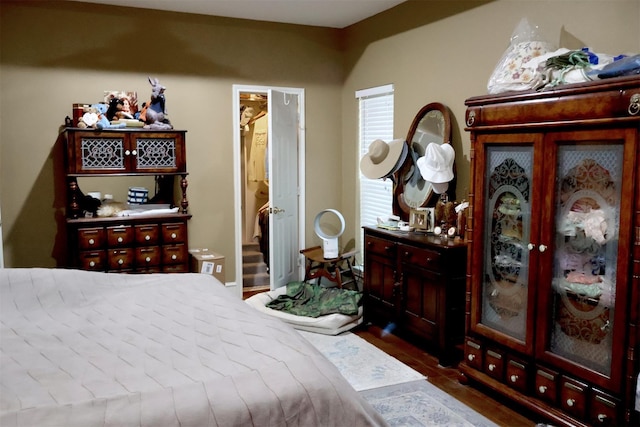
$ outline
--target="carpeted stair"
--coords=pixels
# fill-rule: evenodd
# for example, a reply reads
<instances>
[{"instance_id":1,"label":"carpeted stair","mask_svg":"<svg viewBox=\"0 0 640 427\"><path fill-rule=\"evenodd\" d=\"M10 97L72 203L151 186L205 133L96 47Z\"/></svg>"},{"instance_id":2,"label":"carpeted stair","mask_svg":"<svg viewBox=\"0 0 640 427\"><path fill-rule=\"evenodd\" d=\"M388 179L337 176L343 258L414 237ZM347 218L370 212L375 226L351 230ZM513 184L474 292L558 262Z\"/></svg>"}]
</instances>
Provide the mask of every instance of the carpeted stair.
<instances>
[{"instance_id":1,"label":"carpeted stair","mask_svg":"<svg viewBox=\"0 0 640 427\"><path fill-rule=\"evenodd\" d=\"M269 287L269 277L267 265L263 260L263 255L259 250L259 245L256 243L245 243L243 246L243 288Z\"/></svg>"}]
</instances>

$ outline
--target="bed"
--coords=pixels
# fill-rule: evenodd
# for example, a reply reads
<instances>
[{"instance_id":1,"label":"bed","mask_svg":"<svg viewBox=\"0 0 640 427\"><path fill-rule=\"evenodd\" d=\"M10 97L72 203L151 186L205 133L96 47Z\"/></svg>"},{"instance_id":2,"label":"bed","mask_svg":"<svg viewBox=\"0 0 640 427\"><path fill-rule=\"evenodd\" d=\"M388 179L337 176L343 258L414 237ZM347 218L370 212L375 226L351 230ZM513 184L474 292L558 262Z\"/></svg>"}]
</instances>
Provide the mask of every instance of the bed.
<instances>
[{"instance_id":1,"label":"bed","mask_svg":"<svg viewBox=\"0 0 640 427\"><path fill-rule=\"evenodd\" d=\"M0 311L1 315L0 368L0 426L11 426L289 426L366 426L385 425L384 421L347 382L333 365L289 325L274 317L260 312L235 297L212 276L203 274L160 274L138 275L99 273L74 270L35 269L0 269Z\"/></svg>"}]
</instances>

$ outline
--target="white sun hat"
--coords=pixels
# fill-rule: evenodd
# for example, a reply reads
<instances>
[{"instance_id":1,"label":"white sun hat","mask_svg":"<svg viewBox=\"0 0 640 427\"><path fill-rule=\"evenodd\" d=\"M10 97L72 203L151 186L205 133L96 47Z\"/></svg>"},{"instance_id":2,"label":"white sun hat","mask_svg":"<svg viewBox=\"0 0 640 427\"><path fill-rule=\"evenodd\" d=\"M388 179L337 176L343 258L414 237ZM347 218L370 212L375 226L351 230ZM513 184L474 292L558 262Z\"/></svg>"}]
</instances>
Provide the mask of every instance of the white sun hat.
<instances>
[{"instance_id":1,"label":"white sun hat","mask_svg":"<svg viewBox=\"0 0 640 427\"><path fill-rule=\"evenodd\" d=\"M447 183L453 179L453 165L455 158L455 152L451 144L445 143L446 144L430 143L426 148L425 155L417 160L417 164L423 179L432 183Z\"/></svg>"},{"instance_id":2,"label":"white sun hat","mask_svg":"<svg viewBox=\"0 0 640 427\"><path fill-rule=\"evenodd\" d=\"M360 162L360 169L363 175L368 178L373 179L385 178L398 170L403 164L408 152L408 147L403 139L396 139L388 143L380 139L375 139L369 146L368 153L363 156Z\"/></svg>"},{"instance_id":3,"label":"white sun hat","mask_svg":"<svg viewBox=\"0 0 640 427\"><path fill-rule=\"evenodd\" d=\"M444 183L431 183L432 185L433 191L437 194L441 194L445 193L448 190L449 184L448 182Z\"/></svg>"}]
</instances>

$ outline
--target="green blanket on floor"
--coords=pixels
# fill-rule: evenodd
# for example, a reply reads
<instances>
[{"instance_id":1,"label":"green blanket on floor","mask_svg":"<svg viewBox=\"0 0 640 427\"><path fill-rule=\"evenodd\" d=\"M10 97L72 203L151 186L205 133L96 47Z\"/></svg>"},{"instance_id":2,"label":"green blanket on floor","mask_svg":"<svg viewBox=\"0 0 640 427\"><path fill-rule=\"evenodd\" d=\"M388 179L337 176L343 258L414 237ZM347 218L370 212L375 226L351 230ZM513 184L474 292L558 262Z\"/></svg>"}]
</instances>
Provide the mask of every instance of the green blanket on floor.
<instances>
[{"instance_id":1,"label":"green blanket on floor","mask_svg":"<svg viewBox=\"0 0 640 427\"><path fill-rule=\"evenodd\" d=\"M362 296L359 291L335 288L328 288L303 282L292 282L287 285L286 294L280 295L273 300L266 304L266 307L296 315L315 318L320 316L334 313L338 313L348 315L357 315Z\"/></svg>"}]
</instances>

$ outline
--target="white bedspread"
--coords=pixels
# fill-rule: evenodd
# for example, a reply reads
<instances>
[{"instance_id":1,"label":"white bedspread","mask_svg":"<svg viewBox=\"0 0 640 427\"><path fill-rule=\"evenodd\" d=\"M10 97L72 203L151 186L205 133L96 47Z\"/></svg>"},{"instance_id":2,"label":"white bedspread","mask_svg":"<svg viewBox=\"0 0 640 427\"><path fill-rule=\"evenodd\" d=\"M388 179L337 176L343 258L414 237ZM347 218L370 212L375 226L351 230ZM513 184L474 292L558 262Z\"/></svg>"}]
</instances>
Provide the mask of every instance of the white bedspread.
<instances>
[{"instance_id":1,"label":"white bedspread","mask_svg":"<svg viewBox=\"0 0 640 427\"><path fill-rule=\"evenodd\" d=\"M226 426L356 426L385 425L384 421L355 391L328 360L286 323L257 311L233 296L212 276L201 274L168 274L132 275L49 269L0 269L1 301L0 388L0 426Z\"/></svg>"}]
</instances>

